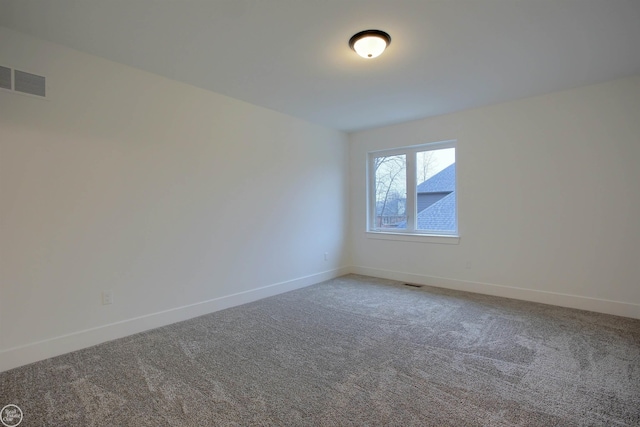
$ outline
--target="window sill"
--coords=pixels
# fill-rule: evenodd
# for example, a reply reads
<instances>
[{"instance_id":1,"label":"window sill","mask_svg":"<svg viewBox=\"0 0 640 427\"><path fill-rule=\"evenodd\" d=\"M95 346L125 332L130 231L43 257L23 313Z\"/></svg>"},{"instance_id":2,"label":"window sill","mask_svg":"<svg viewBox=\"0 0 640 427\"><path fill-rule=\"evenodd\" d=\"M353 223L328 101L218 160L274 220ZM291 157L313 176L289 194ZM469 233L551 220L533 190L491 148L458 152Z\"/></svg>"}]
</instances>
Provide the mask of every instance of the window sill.
<instances>
[{"instance_id":1,"label":"window sill","mask_svg":"<svg viewBox=\"0 0 640 427\"><path fill-rule=\"evenodd\" d=\"M446 235L422 234L404 233L390 232L366 231L366 237L370 239L402 241L421 243L448 244L459 244L460 238L458 235Z\"/></svg>"}]
</instances>

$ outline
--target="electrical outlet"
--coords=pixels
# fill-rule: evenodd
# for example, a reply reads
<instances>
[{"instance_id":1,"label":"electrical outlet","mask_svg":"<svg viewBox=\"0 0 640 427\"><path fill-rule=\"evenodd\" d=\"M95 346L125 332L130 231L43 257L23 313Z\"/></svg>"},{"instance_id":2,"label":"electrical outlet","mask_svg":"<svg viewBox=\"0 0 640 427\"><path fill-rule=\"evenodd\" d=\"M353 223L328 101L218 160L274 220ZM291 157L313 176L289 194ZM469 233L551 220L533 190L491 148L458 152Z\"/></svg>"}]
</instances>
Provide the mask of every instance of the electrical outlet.
<instances>
[{"instance_id":1,"label":"electrical outlet","mask_svg":"<svg viewBox=\"0 0 640 427\"><path fill-rule=\"evenodd\" d=\"M324 255L324 261L328 261L328 252L325 252Z\"/></svg>"},{"instance_id":2,"label":"electrical outlet","mask_svg":"<svg viewBox=\"0 0 640 427\"><path fill-rule=\"evenodd\" d=\"M114 300L114 298L113 291L109 290L107 291L103 291L102 294L102 304L105 305L113 304Z\"/></svg>"}]
</instances>

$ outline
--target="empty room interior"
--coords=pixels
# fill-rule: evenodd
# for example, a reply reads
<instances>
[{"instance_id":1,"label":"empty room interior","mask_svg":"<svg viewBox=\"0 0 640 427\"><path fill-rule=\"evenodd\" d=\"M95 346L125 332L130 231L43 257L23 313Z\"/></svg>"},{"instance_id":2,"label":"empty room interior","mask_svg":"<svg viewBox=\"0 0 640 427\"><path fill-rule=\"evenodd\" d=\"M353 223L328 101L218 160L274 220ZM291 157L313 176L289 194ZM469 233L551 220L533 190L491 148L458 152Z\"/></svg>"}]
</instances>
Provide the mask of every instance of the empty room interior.
<instances>
[{"instance_id":1,"label":"empty room interior","mask_svg":"<svg viewBox=\"0 0 640 427\"><path fill-rule=\"evenodd\" d=\"M637 0L452 0L448 1L190 0L0 0L0 420L4 426L201 426L212 425L363 426L640 426L640 4Z\"/></svg>"}]
</instances>

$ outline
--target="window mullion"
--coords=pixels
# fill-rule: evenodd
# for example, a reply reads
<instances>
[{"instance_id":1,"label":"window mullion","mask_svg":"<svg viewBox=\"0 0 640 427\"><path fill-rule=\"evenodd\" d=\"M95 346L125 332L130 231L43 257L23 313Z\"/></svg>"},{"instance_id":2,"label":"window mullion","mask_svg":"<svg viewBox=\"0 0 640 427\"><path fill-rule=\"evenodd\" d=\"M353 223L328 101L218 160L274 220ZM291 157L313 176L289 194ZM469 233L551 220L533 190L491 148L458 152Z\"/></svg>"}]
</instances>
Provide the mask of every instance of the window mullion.
<instances>
[{"instance_id":1,"label":"window mullion","mask_svg":"<svg viewBox=\"0 0 640 427\"><path fill-rule=\"evenodd\" d=\"M416 218L417 212L416 203L417 205L416 196L416 182L417 178L416 171L416 150L411 150L406 153L406 185L407 197L406 201L407 223L407 232L415 232L416 228Z\"/></svg>"}]
</instances>

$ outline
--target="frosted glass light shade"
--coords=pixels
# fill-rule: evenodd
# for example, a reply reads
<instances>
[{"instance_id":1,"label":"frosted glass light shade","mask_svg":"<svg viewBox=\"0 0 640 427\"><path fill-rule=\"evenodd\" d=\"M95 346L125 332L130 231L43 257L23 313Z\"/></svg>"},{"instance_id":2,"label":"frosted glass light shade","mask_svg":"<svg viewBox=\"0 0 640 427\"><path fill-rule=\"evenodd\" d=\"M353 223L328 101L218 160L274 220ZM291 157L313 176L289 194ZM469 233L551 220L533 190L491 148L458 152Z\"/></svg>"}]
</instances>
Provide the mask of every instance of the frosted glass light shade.
<instances>
[{"instance_id":1,"label":"frosted glass light shade","mask_svg":"<svg viewBox=\"0 0 640 427\"><path fill-rule=\"evenodd\" d=\"M367 30L356 34L350 39L349 44L352 49L359 55L364 58L375 58L382 54L391 41L390 37L387 33L377 30Z\"/></svg>"}]
</instances>

